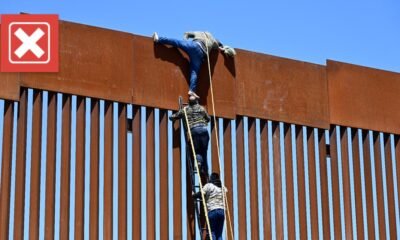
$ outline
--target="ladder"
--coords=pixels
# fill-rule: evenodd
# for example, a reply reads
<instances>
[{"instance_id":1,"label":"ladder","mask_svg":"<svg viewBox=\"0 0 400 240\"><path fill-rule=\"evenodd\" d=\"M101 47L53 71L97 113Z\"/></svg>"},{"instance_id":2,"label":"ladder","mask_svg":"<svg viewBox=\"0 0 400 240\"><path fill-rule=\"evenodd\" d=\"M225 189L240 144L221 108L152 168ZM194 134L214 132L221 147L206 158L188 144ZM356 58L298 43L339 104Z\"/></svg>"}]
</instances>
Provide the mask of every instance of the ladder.
<instances>
[{"instance_id":1,"label":"ladder","mask_svg":"<svg viewBox=\"0 0 400 240\"><path fill-rule=\"evenodd\" d=\"M199 185L196 185L196 173L201 178L203 182L205 182L200 174L200 173L197 172L192 159L191 152L191 147L188 139L187 138L187 134L186 135L185 133L186 151L186 157L187 165L189 169L190 180L192 189L193 192L197 192L201 190ZM201 209L201 201L203 200L196 198L192 198L195 212L195 218L197 219L198 227L202 240L204 230L205 231L207 231L207 228L203 228L201 218L202 214ZM188 104L183 103L182 98L183 97L179 96L179 109L181 109ZM186 133L188 132L186 128L186 124L184 124L185 131ZM181 121L185 121L184 119ZM203 212L203 216L204 218L204 214Z\"/></svg>"}]
</instances>

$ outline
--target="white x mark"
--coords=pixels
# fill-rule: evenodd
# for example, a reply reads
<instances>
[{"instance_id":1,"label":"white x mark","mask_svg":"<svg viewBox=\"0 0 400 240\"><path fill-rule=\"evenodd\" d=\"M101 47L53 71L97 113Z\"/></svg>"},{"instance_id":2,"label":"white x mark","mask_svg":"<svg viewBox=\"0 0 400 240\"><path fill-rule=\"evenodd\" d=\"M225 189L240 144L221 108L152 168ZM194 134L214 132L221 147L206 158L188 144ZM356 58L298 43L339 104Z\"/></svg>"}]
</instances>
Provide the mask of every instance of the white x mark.
<instances>
[{"instance_id":1,"label":"white x mark","mask_svg":"<svg viewBox=\"0 0 400 240\"><path fill-rule=\"evenodd\" d=\"M22 45L14 52L19 58L22 58L29 50L38 58L40 58L45 52L37 45L37 41L41 39L44 35L45 33L39 28L36 29L34 33L30 36L28 36L21 28L17 28L19 29L13 34L17 37L22 41Z\"/></svg>"}]
</instances>

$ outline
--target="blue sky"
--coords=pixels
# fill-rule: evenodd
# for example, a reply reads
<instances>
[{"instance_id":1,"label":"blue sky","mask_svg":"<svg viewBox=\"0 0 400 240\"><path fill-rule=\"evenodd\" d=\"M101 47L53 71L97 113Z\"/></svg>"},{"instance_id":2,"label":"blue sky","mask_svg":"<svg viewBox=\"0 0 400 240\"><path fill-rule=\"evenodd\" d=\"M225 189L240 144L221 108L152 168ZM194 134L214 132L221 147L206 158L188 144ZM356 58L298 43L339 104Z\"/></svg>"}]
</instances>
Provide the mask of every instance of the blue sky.
<instances>
[{"instance_id":1,"label":"blue sky","mask_svg":"<svg viewBox=\"0 0 400 240\"><path fill-rule=\"evenodd\" d=\"M149 36L156 30L162 35L180 38L185 30L208 30L226 44L238 48L280 56L314 63L325 64L326 59L330 59L393 71L400 72L400 66L398 58L400 54L400 33L398 25L400 21L400 2L392 0L374 1L369 0L306 1L189 1L178 0L174 1L131 1L119 0L115 1L71 0L64 1L44 0L3 0L0 6L0 13L16 13L20 12L39 13L58 13L61 19Z\"/></svg>"}]
</instances>

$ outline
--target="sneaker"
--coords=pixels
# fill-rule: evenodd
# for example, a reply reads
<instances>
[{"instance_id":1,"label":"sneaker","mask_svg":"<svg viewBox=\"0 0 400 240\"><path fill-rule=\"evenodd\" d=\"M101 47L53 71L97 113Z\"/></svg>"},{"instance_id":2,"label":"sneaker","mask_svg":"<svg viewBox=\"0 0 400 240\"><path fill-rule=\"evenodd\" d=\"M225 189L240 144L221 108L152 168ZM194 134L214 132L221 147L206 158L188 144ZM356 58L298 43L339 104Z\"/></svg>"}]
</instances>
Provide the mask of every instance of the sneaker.
<instances>
[{"instance_id":1,"label":"sneaker","mask_svg":"<svg viewBox=\"0 0 400 240\"><path fill-rule=\"evenodd\" d=\"M152 36L154 42L158 42L159 38L157 32L154 32Z\"/></svg>"},{"instance_id":2,"label":"sneaker","mask_svg":"<svg viewBox=\"0 0 400 240\"><path fill-rule=\"evenodd\" d=\"M188 93L189 96L192 96L198 99L201 98L194 92L189 90Z\"/></svg>"}]
</instances>

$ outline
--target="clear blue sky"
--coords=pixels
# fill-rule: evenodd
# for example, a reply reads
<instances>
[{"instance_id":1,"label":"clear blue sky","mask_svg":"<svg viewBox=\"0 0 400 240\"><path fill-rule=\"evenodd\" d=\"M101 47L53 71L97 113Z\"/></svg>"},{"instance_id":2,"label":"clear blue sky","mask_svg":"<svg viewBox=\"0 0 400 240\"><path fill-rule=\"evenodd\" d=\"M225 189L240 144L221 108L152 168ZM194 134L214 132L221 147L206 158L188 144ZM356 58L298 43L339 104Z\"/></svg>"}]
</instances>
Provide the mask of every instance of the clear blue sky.
<instances>
[{"instance_id":1,"label":"clear blue sky","mask_svg":"<svg viewBox=\"0 0 400 240\"><path fill-rule=\"evenodd\" d=\"M91 0L2 0L0 7L0 13L17 13L22 11L32 13L58 13L61 19L129 32L136 34L150 36L153 31L157 31L162 35L181 38L184 31L191 30L208 30L226 44L238 48L321 64L325 64L326 59L330 59L400 72L400 66L398 56L400 56L400 1L391 0L373 1L369 0L303 1L268 1L264 0L248 1L185 1L181 0L169 1L131 1L119 0L115 1Z\"/></svg>"}]
</instances>

